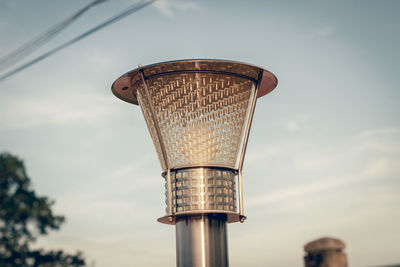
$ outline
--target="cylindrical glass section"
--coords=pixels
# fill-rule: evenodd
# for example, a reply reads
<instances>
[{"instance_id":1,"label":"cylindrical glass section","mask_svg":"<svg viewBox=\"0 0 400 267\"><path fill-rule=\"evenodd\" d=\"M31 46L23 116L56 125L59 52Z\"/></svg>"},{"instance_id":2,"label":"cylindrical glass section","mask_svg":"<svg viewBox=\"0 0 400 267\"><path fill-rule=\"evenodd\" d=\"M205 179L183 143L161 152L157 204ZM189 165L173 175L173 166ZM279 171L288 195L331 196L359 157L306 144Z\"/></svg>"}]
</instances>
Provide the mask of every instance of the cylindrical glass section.
<instances>
[{"instance_id":1,"label":"cylindrical glass section","mask_svg":"<svg viewBox=\"0 0 400 267\"><path fill-rule=\"evenodd\" d=\"M200 212L204 213L223 212L236 212L236 200L235 177L235 172L229 169L205 168L189 168L176 170L171 172L172 206L172 212L175 214L180 214L190 212ZM166 192L166 202L167 206L166 210L168 214L169 206L168 195Z\"/></svg>"},{"instance_id":2,"label":"cylindrical glass section","mask_svg":"<svg viewBox=\"0 0 400 267\"><path fill-rule=\"evenodd\" d=\"M177 72L179 73L157 75L146 80L150 95L150 100L148 99L143 85L140 81L134 86L138 88L137 97L143 112L160 160L163 169L166 169L150 108L149 101L152 101L156 118L161 132L161 136L164 142L170 169L192 166L221 166L234 169L242 145L243 133L247 119L251 100L254 94L255 82L249 79L232 75L203 72Z\"/></svg>"},{"instance_id":3,"label":"cylindrical glass section","mask_svg":"<svg viewBox=\"0 0 400 267\"><path fill-rule=\"evenodd\" d=\"M229 265L228 260L227 226L226 219L226 215L223 214L217 215L208 214L210 215L202 215L182 217L177 219L176 226L176 235L177 267L185 267L189 266L194 267L226 267Z\"/></svg>"}]
</instances>

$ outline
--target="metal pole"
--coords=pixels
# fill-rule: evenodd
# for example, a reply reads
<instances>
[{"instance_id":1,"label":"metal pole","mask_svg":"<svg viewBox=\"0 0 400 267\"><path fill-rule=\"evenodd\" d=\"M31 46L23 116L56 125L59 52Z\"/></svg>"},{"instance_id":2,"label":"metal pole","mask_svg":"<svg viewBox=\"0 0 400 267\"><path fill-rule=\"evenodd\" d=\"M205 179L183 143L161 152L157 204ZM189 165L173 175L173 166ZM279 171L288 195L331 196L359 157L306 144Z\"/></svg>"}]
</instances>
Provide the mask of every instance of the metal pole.
<instances>
[{"instance_id":1,"label":"metal pole","mask_svg":"<svg viewBox=\"0 0 400 267\"><path fill-rule=\"evenodd\" d=\"M251 104L249 116L247 125L246 126L243 144L241 153L240 155L239 166L238 170L241 171L243 167L244 160L246 152L248 140L252 123L253 118L257 100L257 97L259 89L261 82L260 82L262 78L263 70L260 70L258 82L255 89Z\"/></svg>"},{"instance_id":2,"label":"metal pole","mask_svg":"<svg viewBox=\"0 0 400 267\"><path fill-rule=\"evenodd\" d=\"M159 143L162 153L162 155L167 172L166 183L167 183L168 205L168 209L169 221L173 221L172 190L171 185L171 181L170 168L168 159L165 145L162 137L161 132L152 101L149 91L147 82L146 81L143 70L141 65L139 65L140 72L147 99L154 124L154 125Z\"/></svg>"},{"instance_id":3,"label":"metal pole","mask_svg":"<svg viewBox=\"0 0 400 267\"><path fill-rule=\"evenodd\" d=\"M145 91L147 100L149 105L150 111L156 132L158 141L161 149L162 155L166 169L170 169L169 163L166 150L166 147L164 143L159 125L158 119L157 119L153 103L150 94L147 82L146 81L143 70L141 65L139 65L139 66L141 77Z\"/></svg>"},{"instance_id":4,"label":"metal pole","mask_svg":"<svg viewBox=\"0 0 400 267\"><path fill-rule=\"evenodd\" d=\"M204 214L202 215L196 215L177 218L176 225L176 247L177 267L229 267L228 256L227 229L226 216L225 214Z\"/></svg>"},{"instance_id":5,"label":"metal pole","mask_svg":"<svg viewBox=\"0 0 400 267\"><path fill-rule=\"evenodd\" d=\"M238 173L238 194L239 210L240 222L242 222L243 223L246 218L244 215L243 198L243 192L242 173L243 165L247 147L248 140L252 123L253 118L257 100L257 97L260 86L263 73L263 70L260 70L258 80L252 99L248 121L245 131L243 144L239 162Z\"/></svg>"}]
</instances>

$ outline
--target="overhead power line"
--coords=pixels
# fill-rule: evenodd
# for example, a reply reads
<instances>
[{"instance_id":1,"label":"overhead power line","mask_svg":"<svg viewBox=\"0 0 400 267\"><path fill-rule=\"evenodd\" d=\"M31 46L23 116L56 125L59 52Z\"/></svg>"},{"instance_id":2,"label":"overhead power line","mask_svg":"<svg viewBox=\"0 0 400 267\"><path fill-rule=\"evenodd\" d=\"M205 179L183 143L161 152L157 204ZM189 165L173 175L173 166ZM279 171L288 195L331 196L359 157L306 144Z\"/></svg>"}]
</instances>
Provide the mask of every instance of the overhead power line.
<instances>
[{"instance_id":1,"label":"overhead power line","mask_svg":"<svg viewBox=\"0 0 400 267\"><path fill-rule=\"evenodd\" d=\"M92 7L100 3L102 3L109 0L94 0L82 8L72 15L55 25L23 45L19 47L7 55L0 59L0 70L9 68L13 65L18 61L28 55L41 46L53 38L59 33L67 27L84 13Z\"/></svg>"},{"instance_id":2,"label":"overhead power line","mask_svg":"<svg viewBox=\"0 0 400 267\"><path fill-rule=\"evenodd\" d=\"M16 74L21 71L39 62L61 50L85 38L99 30L116 22L129 15L134 13L158 0L142 0L130 6L126 9L113 17L104 22L69 41L68 41L61 45L45 53L26 63L21 66L14 69L4 74L0 75L0 82L11 76Z\"/></svg>"}]
</instances>

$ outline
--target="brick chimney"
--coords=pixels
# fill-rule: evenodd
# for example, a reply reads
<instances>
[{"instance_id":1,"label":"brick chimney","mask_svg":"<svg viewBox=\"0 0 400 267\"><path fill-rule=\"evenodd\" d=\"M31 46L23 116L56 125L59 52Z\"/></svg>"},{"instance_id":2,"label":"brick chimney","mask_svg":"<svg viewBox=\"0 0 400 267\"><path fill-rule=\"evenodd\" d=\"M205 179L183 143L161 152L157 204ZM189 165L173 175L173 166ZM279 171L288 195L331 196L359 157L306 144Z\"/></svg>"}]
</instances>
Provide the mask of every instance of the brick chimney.
<instances>
[{"instance_id":1,"label":"brick chimney","mask_svg":"<svg viewBox=\"0 0 400 267\"><path fill-rule=\"evenodd\" d=\"M347 267L347 256L343 251L345 247L344 242L340 240L335 238L324 237L307 243L304 247L306 254L304 257L305 267Z\"/></svg>"}]
</instances>

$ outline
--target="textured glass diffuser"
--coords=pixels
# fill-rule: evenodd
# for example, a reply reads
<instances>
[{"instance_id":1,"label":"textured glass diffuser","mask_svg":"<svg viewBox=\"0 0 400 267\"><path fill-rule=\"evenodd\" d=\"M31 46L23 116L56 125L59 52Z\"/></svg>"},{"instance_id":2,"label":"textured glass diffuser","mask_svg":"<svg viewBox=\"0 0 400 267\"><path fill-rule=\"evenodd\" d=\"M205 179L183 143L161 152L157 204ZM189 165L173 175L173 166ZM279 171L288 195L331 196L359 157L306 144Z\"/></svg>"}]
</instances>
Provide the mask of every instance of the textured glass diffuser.
<instances>
[{"instance_id":1,"label":"textured glass diffuser","mask_svg":"<svg viewBox=\"0 0 400 267\"><path fill-rule=\"evenodd\" d=\"M190 166L221 166L235 168L241 142L245 119L248 113L250 100L253 94L255 86L254 82L243 78L218 74L196 73L180 73L178 74L170 74L148 79L148 86L155 109L156 117L159 123L161 133L166 149L169 164L172 169ZM154 124L151 118L149 104L142 85L138 87L137 96L159 156L163 169L166 169L160 147L155 130Z\"/></svg>"},{"instance_id":2,"label":"textured glass diffuser","mask_svg":"<svg viewBox=\"0 0 400 267\"><path fill-rule=\"evenodd\" d=\"M156 64L136 69L120 77L113 85L112 89L114 94L125 101L140 105L156 149L163 170L199 166L215 166L236 169L239 154L242 148L244 134L249 117L253 98L266 94L276 86L276 79L273 74L258 67L236 62L217 60L185 60ZM255 95L257 86L259 86L257 96ZM263 80L264 86L260 85Z\"/></svg>"}]
</instances>

